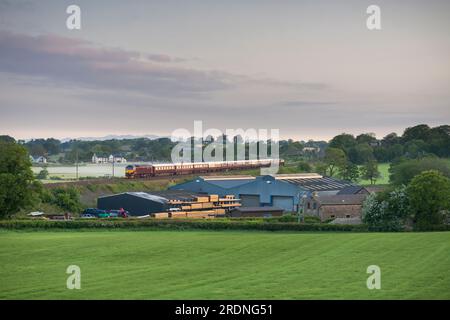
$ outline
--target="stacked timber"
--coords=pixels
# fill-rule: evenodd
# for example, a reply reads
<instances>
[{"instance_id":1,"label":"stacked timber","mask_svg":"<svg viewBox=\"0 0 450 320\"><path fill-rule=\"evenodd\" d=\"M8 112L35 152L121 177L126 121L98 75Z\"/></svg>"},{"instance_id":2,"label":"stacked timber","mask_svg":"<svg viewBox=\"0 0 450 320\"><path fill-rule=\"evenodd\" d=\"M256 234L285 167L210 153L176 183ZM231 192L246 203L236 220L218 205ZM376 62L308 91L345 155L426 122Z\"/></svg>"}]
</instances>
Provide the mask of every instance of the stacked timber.
<instances>
[{"instance_id":1,"label":"stacked timber","mask_svg":"<svg viewBox=\"0 0 450 320\"><path fill-rule=\"evenodd\" d=\"M186 218L186 212L182 211L177 211L179 212L171 212L170 214L171 218Z\"/></svg>"},{"instance_id":2,"label":"stacked timber","mask_svg":"<svg viewBox=\"0 0 450 320\"><path fill-rule=\"evenodd\" d=\"M217 216L224 217L229 210L235 207L241 206L240 199L236 199L234 195L226 195L222 198L217 195L199 195L188 200L168 200L171 208L168 212L155 213L153 216L158 219L171 218L213 218ZM174 208L179 208L176 210L172 209Z\"/></svg>"},{"instance_id":3,"label":"stacked timber","mask_svg":"<svg viewBox=\"0 0 450 320\"><path fill-rule=\"evenodd\" d=\"M169 218L169 213L167 212L162 212L160 213L155 213L154 212L153 217L157 219L162 219Z\"/></svg>"},{"instance_id":4,"label":"stacked timber","mask_svg":"<svg viewBox=\"0 0 450 320\"><path fill-rule=\"evenodd\" d=\"M200 202L201 203L210 201L209 198L209 196L200 196L196 197L196 202Z\"/></svg>"},{"instance_id":5,"label":"stacked timber","mask_svg":"<svg viewBox=\"0 0 450 320\"><path fill-rule=\"evenodd\" d=\"M219 201L219 196L217 195L210 195L209 197L209 201L211 202L215 202Z\"/></svg>"}]
</instances>

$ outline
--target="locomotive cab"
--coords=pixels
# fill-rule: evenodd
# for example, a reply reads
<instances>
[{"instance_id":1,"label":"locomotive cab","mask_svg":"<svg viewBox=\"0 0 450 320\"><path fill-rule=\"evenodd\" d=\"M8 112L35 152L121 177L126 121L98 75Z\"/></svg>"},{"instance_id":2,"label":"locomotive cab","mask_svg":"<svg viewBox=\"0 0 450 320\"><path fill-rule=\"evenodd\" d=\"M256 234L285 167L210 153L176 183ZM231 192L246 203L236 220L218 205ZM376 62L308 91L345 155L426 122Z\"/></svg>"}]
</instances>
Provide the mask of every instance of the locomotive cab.
<instances>
[{"instance_id":1,"label":"locomotive cab","mask_svg":"<svg viewBox=\"0 0 450 320\"><path fill-rule=\"evenodd\" d=\"M125 169L125 176L128 178L133 178L136 172L135 166L133 165L127 165Z\"/></svg>"}]
</instances>

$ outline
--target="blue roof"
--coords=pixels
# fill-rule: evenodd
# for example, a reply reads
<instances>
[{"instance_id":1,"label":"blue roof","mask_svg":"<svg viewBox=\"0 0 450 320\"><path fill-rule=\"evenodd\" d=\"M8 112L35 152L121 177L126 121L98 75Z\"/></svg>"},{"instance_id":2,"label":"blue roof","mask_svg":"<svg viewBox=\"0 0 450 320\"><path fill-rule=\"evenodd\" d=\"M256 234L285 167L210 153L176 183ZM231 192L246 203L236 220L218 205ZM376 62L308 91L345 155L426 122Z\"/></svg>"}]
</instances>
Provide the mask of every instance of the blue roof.
<instances>
[{"instance_id":1,"label":"blue roof","mask_svg":"<svg viewBox=\"0 0 450 320\"><path fill-rule=\"evenodd\" d=\"M215 185L219 187L227 189L236 187L251 182L255 181L255 179L235 179L237 180L231 179L226 179L224 180L205 180L205 182Z\"/></svg>"}]
</instances>

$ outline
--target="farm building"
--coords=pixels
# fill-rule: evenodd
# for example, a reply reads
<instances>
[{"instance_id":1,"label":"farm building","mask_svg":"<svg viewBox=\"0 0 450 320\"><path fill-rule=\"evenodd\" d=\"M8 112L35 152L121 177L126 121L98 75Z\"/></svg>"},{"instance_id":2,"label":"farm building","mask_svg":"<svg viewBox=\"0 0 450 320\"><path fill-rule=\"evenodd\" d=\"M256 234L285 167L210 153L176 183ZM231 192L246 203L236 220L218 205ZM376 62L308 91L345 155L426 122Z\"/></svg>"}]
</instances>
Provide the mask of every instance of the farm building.
<instances>
[{"instance_id":1,"label":"farm building","mask_svg":"<svg viewBox=\"0 0 450 320\"><path fill-rule=\"evenodd\" d=\"M348 187L358 187L350 182L327 177L313 173L309 174L269 175L255 177L251 176L210 176L198 177L190 181L173 186L169 189L174 190L182 190L206 194L217 194L221 196L229 194L232 194L241 200L242 207L258 207L271 206L281 208L288 212L294 212L298 210L299 203L304 195L309 196L314 192L318 192L323 195L335 195L340 191Z\"/></svg>"},{"instance_id":2,"label":"farm building","mask_svg":"<svg viewBox=\"0 0 450 320\"><path fill-rule=\"evenodd\" d=\"M233 217L265 217L282 216L284 211L282 208L272 207L240 207L234 209L230 212L230 216Z\"/></svg>"},{"instance_id":3,"label":"farm building","mask_svg":"<svg viewBox=\"0 0 450 320\"><path fill-rule=\"evenodd\" d=\"M329 219L344 218L348 219L359 218L361 217L362 205L368 194L348 194L322 195L315 193L305 201L303 210L306 215L317 216L323 221Z\"/></svg>"},{"instance_id":4,"label":"farm building","mask_svg":"<svg viewBox=\"0 0 450 320\"><path fill-rule=\"evenodd\" d=\"M164 211L168 209L168 200L160 196L150 194L143 192L127 192L123 193L100 197L97 200L97 208L104 210L116 210L122 208L128 211L130 214L135 216L151 214L152 213Z\"/></svg>"}]
</instances>

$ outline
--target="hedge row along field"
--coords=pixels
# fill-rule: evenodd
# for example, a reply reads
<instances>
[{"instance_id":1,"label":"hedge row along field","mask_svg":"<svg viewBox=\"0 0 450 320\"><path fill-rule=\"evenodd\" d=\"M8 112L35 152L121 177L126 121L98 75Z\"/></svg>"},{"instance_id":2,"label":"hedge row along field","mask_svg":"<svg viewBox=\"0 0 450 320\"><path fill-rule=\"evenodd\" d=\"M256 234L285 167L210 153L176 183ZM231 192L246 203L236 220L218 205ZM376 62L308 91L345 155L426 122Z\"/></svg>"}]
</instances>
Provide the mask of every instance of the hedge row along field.
<instances>
[{"instance_id":1,"label":"hedge row along field","mask_svg":"<svg viewBox=\"0 0 450 320\"><path fill-rule=\"evenodd\" d=\"M378 231L376 230L370 230L365 224L357 225L343 225L312 223L299 224L297 223L275 222L267 222L263 220L248 220L244 221L226 220L174 220L170 219L164 220L153 220L155 219L141 220L106 219L104 220L85 220L63 221L35 220L6 220L0 221L0 229L45 229L146 229L179 230L199 229L200 230L252 230L275 231L336 231L359 232ZM450 225L444 225L429 228L421 231L450 231Z\"/></svg>"}]
</instances>

